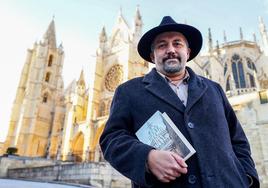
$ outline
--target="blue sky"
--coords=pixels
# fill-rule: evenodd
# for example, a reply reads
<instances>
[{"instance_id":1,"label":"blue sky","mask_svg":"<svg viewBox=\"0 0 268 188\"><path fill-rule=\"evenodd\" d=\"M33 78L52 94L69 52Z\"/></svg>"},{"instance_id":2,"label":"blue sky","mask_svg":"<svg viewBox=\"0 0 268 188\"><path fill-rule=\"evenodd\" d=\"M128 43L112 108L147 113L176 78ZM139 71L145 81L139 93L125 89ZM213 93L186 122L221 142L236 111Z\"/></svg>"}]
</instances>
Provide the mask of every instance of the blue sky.
<instances>
[{"instance_id":1,"label":"blue sky","mask_svg":"<svg viewBox=\"0 0 268 188\"><path fill-rule=\"evenodd\" d=\"M16 89L18 84L22 67L25 61L27 49L32 47L33 43L42 39L42 37L54 15L55 17L57 41L59 45L62 41L65 52L65 58L63 72L64 81L66 86L74 79L78 78L82 68L84 69L88 85L91 84L95 61L94 59L95 53L98 43L98 35L104 25L109 36L111 32L121 7L123 16L131 27L134 17L137 4L141 13L144 25L143 32L159 24L163 16L170 15L178 22L182 23L186 22L199 28L202 33L206 44L206 39L208 28L211 28L214 45L216 44L216 40L223 43L223 30L225 30L228 41L239 40L239 27L242 27L245 40L253 40L252 32L256 33L258 41L259 40L258 17L263 17L265 23L268 25L268 0L227 0L223 1L207 0L200 1L196 0L189 0L185 1L177 0L164 1L156 0L65 0L44 0L40 1L32 0L0 0L0 22L1 26L0 35L0 61L1 65L0 74L0 141L3 141L6 135L13 101L16 93Z\"/></svg>"}]
</instances>

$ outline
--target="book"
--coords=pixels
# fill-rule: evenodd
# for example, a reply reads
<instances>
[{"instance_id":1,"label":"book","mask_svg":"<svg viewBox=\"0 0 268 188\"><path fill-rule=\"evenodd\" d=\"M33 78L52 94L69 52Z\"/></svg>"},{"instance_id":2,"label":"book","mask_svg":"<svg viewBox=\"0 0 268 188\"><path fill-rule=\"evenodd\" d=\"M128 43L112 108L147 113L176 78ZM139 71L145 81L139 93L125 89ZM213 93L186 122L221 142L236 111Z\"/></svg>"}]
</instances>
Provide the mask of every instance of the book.
<instances>
[{"instance_id":1,"label":"book","mask_svg":"<svg viewBox=\"0 0 268 188\"><path fill-rule=\"evenodd\" d=\"M142 126L136 133L137 138L142 142L155 148L161 150L172 151L176 153L182 157L185 161L191 157L196 151L193 147L184 136L165 112L161 113L160 111L156 111Z\"/></svg>"}]
</instances>

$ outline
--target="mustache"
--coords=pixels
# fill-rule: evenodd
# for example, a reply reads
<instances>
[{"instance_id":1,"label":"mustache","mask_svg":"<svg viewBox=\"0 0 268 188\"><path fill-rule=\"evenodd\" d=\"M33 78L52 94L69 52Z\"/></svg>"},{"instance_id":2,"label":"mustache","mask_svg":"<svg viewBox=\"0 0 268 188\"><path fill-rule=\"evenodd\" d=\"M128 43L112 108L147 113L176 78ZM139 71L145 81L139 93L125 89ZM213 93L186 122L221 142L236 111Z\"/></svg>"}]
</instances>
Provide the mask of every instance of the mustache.
<instances>
[{"instance_id":1,"label":"mustache","mask_svg":"<svg viewBox=\"0 0 268 188\"><path fill-rule=\"evenodd\" d=\"M170 59L176 59L180 62L181 61L181 57L179 56L177 56L173 54L168 54L167 56L163 58L163 62L164 62Z\"/></svg>"}]
</instances>

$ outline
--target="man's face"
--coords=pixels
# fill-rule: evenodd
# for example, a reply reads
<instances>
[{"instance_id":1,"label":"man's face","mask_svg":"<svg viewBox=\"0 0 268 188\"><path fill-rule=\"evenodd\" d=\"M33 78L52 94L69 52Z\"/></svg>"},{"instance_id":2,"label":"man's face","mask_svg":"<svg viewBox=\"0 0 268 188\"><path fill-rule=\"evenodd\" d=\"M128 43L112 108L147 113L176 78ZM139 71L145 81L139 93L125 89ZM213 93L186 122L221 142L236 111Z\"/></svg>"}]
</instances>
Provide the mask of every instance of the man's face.
<instances>
[{"instance_id":1,"label":"man's face","mask_svg":"<svg viewBox=\"0 0 268 188\"><path fill-rule=\"evenodd\" d=\"M190 50L188 47L188 43L186 39L181 33L177 32L165 32L160 34L155 38L155 39L152 45L152 49L151 58L152 60L155 64L158 71L167 76L176 76L182 74L185 70L185 66L190 54Z\"/></svg>"}]
</instances>

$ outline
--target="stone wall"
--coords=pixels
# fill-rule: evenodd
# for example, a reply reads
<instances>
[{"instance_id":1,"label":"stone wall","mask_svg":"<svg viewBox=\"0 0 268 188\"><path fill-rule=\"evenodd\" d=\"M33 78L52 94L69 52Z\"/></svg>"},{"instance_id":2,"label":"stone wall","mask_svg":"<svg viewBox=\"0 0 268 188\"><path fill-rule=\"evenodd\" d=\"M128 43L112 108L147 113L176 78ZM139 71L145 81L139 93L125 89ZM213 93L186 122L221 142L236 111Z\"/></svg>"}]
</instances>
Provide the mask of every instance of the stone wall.
<instances>
[{"instance_id":1,"label":"stone wall","mask_svg":"<svg viewBox=\"0 0 268 188\"><path fill-rule=\"evenodd\" d=\"M129 180L120 174L115 170L107 163L103 162L98 163L89 163L67 164L58 164L49 166L41 167L27 168L23 168L9 169L7 174L8 178L18 178L39 180L46 181L61 181L81 184L92 185L96 187L105 188L111 187L118 188L127 188L132 186Z\"/></svg>"},{"instance_id":2,"label":"stone wall","mask_svg":"<svg viewBox=\"0 0 268 188\"><path fill-rule=\"evenodd\" d=\"M8 169L12 168L16 168L37 167L43 166L54 165L55 163L55 161L46 159L44 158L40 158L34 157L36 158L28 157L22 157L10 155L5 157L3 156L0 157L0 178L3 177L7 177L7 173Z\"/></svg>"}]
</instances>

